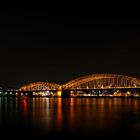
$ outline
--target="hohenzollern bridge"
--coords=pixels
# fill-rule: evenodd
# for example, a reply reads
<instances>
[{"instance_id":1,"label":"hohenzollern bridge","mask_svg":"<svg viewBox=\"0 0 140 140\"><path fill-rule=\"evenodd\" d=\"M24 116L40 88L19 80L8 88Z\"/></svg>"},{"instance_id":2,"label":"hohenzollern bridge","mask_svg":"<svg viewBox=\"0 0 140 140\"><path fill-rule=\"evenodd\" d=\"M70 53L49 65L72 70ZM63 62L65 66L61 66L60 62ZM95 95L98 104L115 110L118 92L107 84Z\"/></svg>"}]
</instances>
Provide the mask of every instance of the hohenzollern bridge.
<instances>
[{"instance_id":1,"label":"hohenzollern bridge","mask_svg":"<svg viewBox=\"0 0 140 140\"><path fill-rule=\"evenodd\" d=\"M20 88L15 90L15 89L0 90L0 95L6 96L20 96L43 97L41 96L50 97L88 97L86 96L94 97L98 96L105 97L140 97L140 79L124 75L110 74L93 74L85 76L84 76L67 82L62 85L56 84L57 83L41 82L29 83L20 87Z\"/></svg>"}]
</instances>

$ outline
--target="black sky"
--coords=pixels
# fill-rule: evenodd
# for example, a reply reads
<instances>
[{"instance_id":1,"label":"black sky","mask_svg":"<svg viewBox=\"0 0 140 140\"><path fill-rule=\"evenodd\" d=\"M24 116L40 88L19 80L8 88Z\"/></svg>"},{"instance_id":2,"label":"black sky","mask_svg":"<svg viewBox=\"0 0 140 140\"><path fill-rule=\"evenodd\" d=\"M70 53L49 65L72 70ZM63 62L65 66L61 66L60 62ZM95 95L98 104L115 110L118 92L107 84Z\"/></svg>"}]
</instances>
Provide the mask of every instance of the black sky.
<instances>
[{"instance_id":1,"label":"black sky","mask_svg":"<svg viewBox=\"0 0 140 140\"><path fill-rule=\"evenodd\" d=\"M139 63L140 59L139 51L140 41L140 21L139 12L137 12L119 9L100 9L95 6L89 8L78 5L66 4L48 4L46 7L42 5L33 8L10 8L6 9L1 12L0 39L0 85L18 87L29 82L43 81L60 83L60 84L72 79L82 76L94 73L111 73L122 74L140 77L140 67Z\"/></svg>"}]
</instances>

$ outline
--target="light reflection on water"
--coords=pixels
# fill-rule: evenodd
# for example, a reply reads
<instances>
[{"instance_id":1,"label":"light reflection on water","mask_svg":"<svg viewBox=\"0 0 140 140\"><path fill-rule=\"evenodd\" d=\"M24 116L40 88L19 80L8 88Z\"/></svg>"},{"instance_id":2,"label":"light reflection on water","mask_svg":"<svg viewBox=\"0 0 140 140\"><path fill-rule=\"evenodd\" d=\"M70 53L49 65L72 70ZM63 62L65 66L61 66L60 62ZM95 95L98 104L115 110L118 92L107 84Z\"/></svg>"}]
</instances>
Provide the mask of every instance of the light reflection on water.
<instances>
[{"instance_id":1,"label":"light reflection on water","mask_svg":"<svg viewBox=\"0 0 140 140\"><path fill-rule=\"evenodd\" d=\"M4 98L0 97L0 127L2 131L10 133L11 131L22 132L35 135L61 135L66 134L72 136L78 135L89 136L94 135L94 137L109 136L114 135L119 136L123 136L121 135L127 136L140 137L140 132L139 134L140 126L140 99L138 98L78 98L24 98Z\"/></svg>"}]
</instances>

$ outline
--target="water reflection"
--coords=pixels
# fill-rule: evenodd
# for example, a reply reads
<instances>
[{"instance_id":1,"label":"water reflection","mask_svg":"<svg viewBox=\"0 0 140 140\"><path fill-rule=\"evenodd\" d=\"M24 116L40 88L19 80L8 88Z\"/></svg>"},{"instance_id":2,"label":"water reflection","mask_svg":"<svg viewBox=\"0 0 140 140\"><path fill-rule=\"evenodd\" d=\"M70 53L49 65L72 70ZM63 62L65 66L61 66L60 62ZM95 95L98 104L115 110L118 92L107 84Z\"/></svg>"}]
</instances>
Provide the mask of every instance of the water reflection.
<instances>
[{"instance_id":1,"label":"water reflection","mask_svg":"<svg viewBox=\"0 0 140 140\"><path fill-rule=\"evenodd\" d=\"M139 131L140 129L140 99L138 98L133 99L121 98L64 98L66 99L58 98L26 98L28 99L20 98L0 98L0 127L3 132L7 130L12 131L24 132L35 135L37 134L42 135L62 135L66 134L70 136L75 135L91 136L92 135L100 137L100 136L121 135L127 136L140 137Z\"/></svg>"}]
</instances>

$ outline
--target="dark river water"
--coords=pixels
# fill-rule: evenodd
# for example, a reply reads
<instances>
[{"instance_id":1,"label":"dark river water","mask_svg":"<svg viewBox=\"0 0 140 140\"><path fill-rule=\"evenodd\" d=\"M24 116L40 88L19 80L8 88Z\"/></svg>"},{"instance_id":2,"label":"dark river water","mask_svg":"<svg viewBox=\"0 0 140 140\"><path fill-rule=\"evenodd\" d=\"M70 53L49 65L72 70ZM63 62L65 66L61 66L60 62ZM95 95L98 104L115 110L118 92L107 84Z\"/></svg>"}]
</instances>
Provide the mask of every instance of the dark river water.
<instances>
[{"instance_id":1,"label":"dark river water","mask_svg":"<svg viewBox=\"0 0 140 140\"><path fill-rule=\"evenodd\" d=\"M119 139L134 138L140 139L140 98L62 98L6 98L0 97L0 133L1 137L22 138L26 138L33 137L31 138L42 137L46 137L46 139L61 138L71 139L84 138L101 139L105 138L112 139Z\"/></svg>"}]
</instances>

